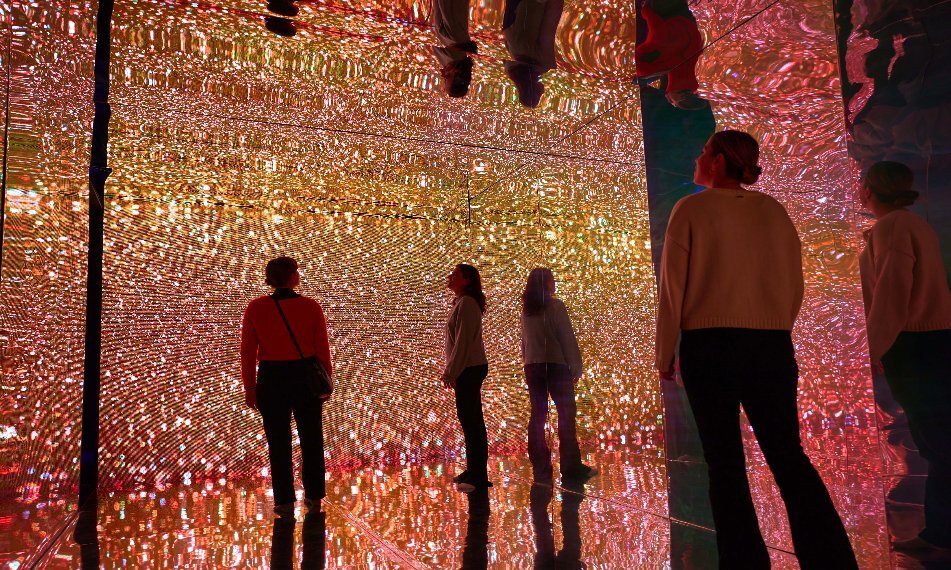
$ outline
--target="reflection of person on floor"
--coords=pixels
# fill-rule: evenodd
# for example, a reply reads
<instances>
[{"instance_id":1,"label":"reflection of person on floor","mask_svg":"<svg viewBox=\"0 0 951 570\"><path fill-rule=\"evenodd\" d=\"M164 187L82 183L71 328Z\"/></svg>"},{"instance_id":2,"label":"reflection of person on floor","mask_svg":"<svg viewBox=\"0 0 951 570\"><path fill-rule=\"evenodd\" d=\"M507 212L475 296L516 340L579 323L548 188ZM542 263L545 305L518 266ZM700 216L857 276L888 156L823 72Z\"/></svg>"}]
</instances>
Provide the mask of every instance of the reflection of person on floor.
<instances>
[{"instance_id":1,"label":"reflection of person on floor","mask_svg":"<svg viewBox=\"0 0 951 570\"><path fill-rule=\"evenodd\" d=\"M556 67L555 54L555 35L564 7L564 0L506 0L503 19L503 33L506 45L512 59L504 62L507 76L515 83L520 103L526 107L533 108L539 104L544 88L540 80L543 74Z\"/></svg>"},{"instance_id":2,"label":"reflection of person on floor","mask_svg":"<svg viewBox=\"0 0 951 570\"><path fill-rule=\"evenodd\" d=\"M870 167L862 186L861 201L877 218L875 225L865 233L867 245L860 258L867 322L870 359L883 366L887 382L897 402L903 406L912 436L921 456L929 461L925 492L925 527L916 538L895 542L895 548L903 551L942 550L951 557L951 294L942 258L938 236L926 221L906 208L914 203L919 193L912 189L913 173L905 164L883 160Z\"/></svg>"},{"instance_id":3,"label":"reflection of person on floor","mask_svg":"<svg viewBox=\"0 0 951 570\"><path fill-rule=\"evenodd\" d=\"M293 0L269 0L267 4L267 10L284 17L269 16L265 16L264 20L266 29L273 32L278 35L286 37L293 37L296 33L296 25L294 21L290 19L298 15L299 9Z\"/></svg>"},{"instance_id":4,"label":"reflection of person on floor","mask_svg":"<svg viewBox=\"0 0 951 570\"><path fill-rule=\"evenodd\" d=\"M530 493L530 510L535 533L536 555L533 568L537 570L548 570L557 568L572 569L582 569L587 567L581 560L582 548L579 515L580 505L584 498L583 485L577 484L567 488L562 494L561 518L563 538L563 549L556 554L555 549L553 526L547 509L553 497L553 487L537 484L532 486Z\"/></svg>"},{"instance_id":5,"label":"reflection of person on floor","mask_svg":"<svg viewBox=\"0 0 951 570\"><path fill-rule=\"evenodd\" d=\"M292 518L279 518L274 519L272 526L272 538L269 570L293 570L294 566L293 558L294 542L294 530L297 522Z\"/></svg>"},{"instance_id":6,"label":"reflection of person on floor","mask_svg":"<svg viewBox=\"0 0 951 570\"><path fill-rule=\"evenodd\" d=\"M709 475L711 501L720 568L770 568L770 558L758 524L746 473L745 456L739 420L739 406L743 407L782 495L788 514L796 554L802 568L858 568L850 542L823 482L801 447L797 407L798 368L790 333L802 302L804 286L799 237L785 209L773 197L743 188L759 179L758 145L751 135L735 130L713 134L696 162L695 182L706 189L680 200L670 216L661 265L655 363L665 381L673 381L675 346L680 335L680 367L683 383L696 420Z\"/></svg>"},{"instance_id":7,"label":"reflection of person on floor","mask_svg":"<svg viewBox=\"0 0 951 570\"><path fill-rule=\"evenodd\" d=\"M597 474L596 470L582 463L576 431L575 385L582 376L582 357L567 310L563 302L554 296L556 287L551 269L535 268L530 273L522 298L521 331L521 350L530 398L531 410L528 431L528 446L535 482L552 483L551 453L545 437L545 424L548 413L549 394L554 401L558 414L558 433L562 477L566 479L586 479Z\"/></svg>"},{"instance_id":8,"label":"reflection of person on floor","mask_svg":"<svg viewBox=\"0 0 951 570\"><path fill-rule=\"evenodd\" d=\"M446 92L450 97L463 97L467 94L470 83L473 64L471 55L477 53L477 44L471 40L469 33L469 0L433 0L432 7L435 32L442 45L432 47L433 52L439 62Z\"/></svg>"},{"instance_id":9,"label":"reflection of person on floor","mask_svg":"<svg viewBox=\"0 0 951 570\"><path fill-rule=\"evenodd\" d=\"M326 567L325 552L325 513L321 511L310 511L305 515L302 527L302 556L300 566L301 570L322 570ZM272 528L272 548L270 562L270 570L292 570L294 566L294 530L297 522L292 518L275 518Z\"/></svg>"},{"instance_id":10,"label":"reflection of person on floor","mask_svg":"<svg viewBox=\"0 0 951 570\"><path fill-rule=\"evenodd\" d=\"M491 486L487 472L488 445L481 398L481 389L488 372L488 365L482 335L482 317L486 307L486 301L479 272L474 266L459 263L448 276L447 287L454 292L455 297L446 327L446 365L441 379L444 386L454 389L458 416L464 435L467 463L467 469L454 478L459 490L468 493Z\"/></svg>"},{"instance_id":11,"label":"reflection of person on floor","mask_svg":"<svg viewBox=\"0 0 951 570\"><path fill-rule=\"evenodd\" d=\"M243 318L241 344L242 377L247 406L261 411L268 447L276 516L293 517L295 498L291 441L291 413L295 417L300 441L305 504L310 509L320 510L320 501L325 495L325 474L322 417L323 400L330 394L318 394L307 380L309 368L319 363L329 373L333 373L325 318L321 307L317 302L294 291L301 281L297 262L288 256L270 260L266 268L266 283L274 289L273 295L256 298L248 305Z\"/></svg>"},{"instance_id":12,"label":"reflection of person on floor","mask_svg":"<svg viewBox=\"0 0 951 570\"><path fill-rule=\"evenodd\" d=\"M666 97L671 104L684 110L696 110L706 108L710 104L696 93L699 86L696 75L696 66L704 43L696 21L685 0L644 0L641 9L641 14L649 30L646 39L635 48L636 75L640 80L662 75L667 76Z\"/></svg>"},{"instance_id":13,"label":"reflection of person on floor","mask_svg":"<svg viewBox=\"0 0 951 570\"><path fill-rule=\"evenodd\" d=\"M80 570L97 570L100 566L101 558L98 537L98 512L96 508L90 509L81 509L79 512L73 534L73 538L76 543L80 545Z\"/></svg>"},{"instance_id":14,"label":"reflection of person on floor","mask_svg":"<svg viewBox=\"0 0 951 570\"><path fill-rule=\"evenodd\" d=\"M487 488L483 488L467 494L468 506L468 520L464 547L462 555L462 563L461 570L485 570L488 566L488 533L490 514L490 504Z\"/></svg>"}]
</instances>

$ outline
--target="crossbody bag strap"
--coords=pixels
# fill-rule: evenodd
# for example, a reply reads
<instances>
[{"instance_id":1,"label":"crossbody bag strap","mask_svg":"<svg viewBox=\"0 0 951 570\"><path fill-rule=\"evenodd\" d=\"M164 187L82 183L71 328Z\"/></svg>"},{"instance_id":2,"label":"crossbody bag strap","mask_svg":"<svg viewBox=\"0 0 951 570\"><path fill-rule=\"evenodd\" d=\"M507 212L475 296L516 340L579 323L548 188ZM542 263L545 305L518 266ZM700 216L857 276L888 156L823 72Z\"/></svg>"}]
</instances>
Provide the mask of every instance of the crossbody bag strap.
<instances>
[{"instance_id":1,"label":"crossbody bag strap","mask_svg":"<svg viewBox=\"0 0 951 570\"><path fill-rule=\"evenodd\" d=\"M286 317L283 311L277 298L272 297L277 307L279 313L290 336L293 343L301 357L301 360L305 358L296 338Z\"/></svg>"}]
</instances>

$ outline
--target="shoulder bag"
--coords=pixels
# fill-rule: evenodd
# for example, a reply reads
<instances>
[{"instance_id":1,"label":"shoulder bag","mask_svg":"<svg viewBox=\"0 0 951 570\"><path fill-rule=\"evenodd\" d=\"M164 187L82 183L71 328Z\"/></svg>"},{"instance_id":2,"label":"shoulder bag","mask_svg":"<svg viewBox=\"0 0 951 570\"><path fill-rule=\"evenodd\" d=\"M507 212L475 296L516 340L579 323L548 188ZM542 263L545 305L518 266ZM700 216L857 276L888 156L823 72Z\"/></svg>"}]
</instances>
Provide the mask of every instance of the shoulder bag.
<instances>
[{"instance_id":1,"label":"shoulder bag","mask_svg":"<svg viewBox=\"0 0 951 570\"><path fill-rule=\"evenodd\" d=\"M303 353L277 298L272 297L276 305L280 315L295 347L300 355L303 366L305 382L310 392L316 397L322 400L328 399L333 391L333 386L332 379L318 357L304 357Z\"/></svg>"}]
</instances>

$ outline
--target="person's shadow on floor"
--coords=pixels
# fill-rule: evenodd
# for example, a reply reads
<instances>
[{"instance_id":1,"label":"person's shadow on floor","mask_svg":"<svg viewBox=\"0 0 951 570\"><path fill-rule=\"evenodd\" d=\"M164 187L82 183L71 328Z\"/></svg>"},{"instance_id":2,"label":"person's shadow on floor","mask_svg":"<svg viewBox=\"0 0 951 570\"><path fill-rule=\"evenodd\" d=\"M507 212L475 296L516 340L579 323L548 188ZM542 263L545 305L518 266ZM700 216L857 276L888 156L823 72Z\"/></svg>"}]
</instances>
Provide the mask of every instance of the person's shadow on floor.
<instances>
[{"instance_id":1,"label":"person's shadow on floor","mask_svg":"<svg viewBox=\"0 0 951 570\"><path fill-rule=\"evenodd\" d=\"M548 508L553 498L554 493L552 488L544 485L532 485L530 497L531 516L535 531L536 555L533 569L538 570L563 569L583 570L587 567L581 560L581 551L582 547L580 531L579 511L581 503L585 499L583 483L564 486L566 490L562 493L561 518L563 541L562 549L556 553L555 549L553 527Z\"/></svg>"},{"instance_id":2,"label":"person's shadow on floor","mask_svg":"<svg viewBox=\"0 0 951 570\"><path fill-rule=\"evenodd\" d=\"M467 494L468 506L468 519L466 536L462 556L462 563L461 570L485 570L488 566L488 530L491 511L487 487Z\"/></svg>"},{"instance_id":3,"label":"person's shadow on floor","mask_svg":"<svg viewBox=\"0 0 951 570\"><path fill-rule=\"evenodd\" d=\"M301 570L323 570L326 564L325 551L326 516L324 512L309 512L304 518L302 526L302 547ZM294 534L296 523L295 518L281 518L274 519L272 530L272 547L270 565L271 570L289 570L294 568Z\"/></svg>"}]
</instances>

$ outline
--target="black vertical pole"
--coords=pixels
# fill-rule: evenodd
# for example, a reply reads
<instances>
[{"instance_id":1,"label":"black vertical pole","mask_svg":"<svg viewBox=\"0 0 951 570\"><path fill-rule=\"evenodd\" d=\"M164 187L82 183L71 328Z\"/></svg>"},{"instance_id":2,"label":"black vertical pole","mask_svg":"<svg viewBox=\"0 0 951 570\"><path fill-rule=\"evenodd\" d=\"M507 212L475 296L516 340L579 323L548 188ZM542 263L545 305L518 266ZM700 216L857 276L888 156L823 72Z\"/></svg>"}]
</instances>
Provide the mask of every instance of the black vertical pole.
<instances>
[{"instance_id":1,"label":"black vertical pole","mask_svg":"<svg viewBox=\"0 0 951 570\"><path fill-rule=\"evenodd\" d=\"M4 130L2 144L2 173L0 173L0 280L2 276L3 244L5 218L5 204L8 158L8 151L10 115L10 100L12 56L12 10L3 25L8 27L8 42L6 48L6 67L5 65L6 83L4 113Z\"/></svg>"},{"instance_id":2,"label":"black vertical pole","mask_svg":"<svg viewBox=\"0 0 951 570\"><path fill-rule=\"evenodd\" d=\"M108 101L113 0L99 0L97 19L97 35L94 74L94 100L95 108L91 146L89 178L89 229L84 368L79 498L79 509L95 509L97 504L101 358L102 282L105 182L111 171L107 166L108 127L111 111Z\"/></svg>"}]
</instances>

